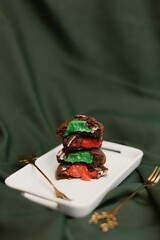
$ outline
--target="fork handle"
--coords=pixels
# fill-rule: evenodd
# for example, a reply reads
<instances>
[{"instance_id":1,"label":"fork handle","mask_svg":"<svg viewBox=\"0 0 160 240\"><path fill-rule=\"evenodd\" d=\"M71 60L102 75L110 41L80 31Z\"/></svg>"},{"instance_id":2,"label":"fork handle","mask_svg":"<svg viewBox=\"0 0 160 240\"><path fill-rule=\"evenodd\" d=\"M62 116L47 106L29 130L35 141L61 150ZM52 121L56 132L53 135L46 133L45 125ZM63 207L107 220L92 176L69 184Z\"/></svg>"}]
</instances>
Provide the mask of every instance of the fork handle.
<instances>
[{"instance_id":1,"label":"fork handle","mask_svg":"<svg viewBox=\"0 0 160 240\"><path fill-rule=\"evenodd\" d=\"M140 191L144 188L148 186L147 182L146 184L145 182L143 185L138 188L126 198L119 203L112 211L116 214L121 207L123 206L132 198Z\"/></svg>"},{"instance_id":2,"label":"fork handle","mask_svg":"<svg viewBox=\"0 0 160 240\"><path fill-rule=\"evenodd\" d=\"M56 188L49 178L46 176L44 172L42 172L40 168L33 162L32 164L36 167L38 171L42 174L51 185L55 190Z\"/></svg>"}]
</instances>

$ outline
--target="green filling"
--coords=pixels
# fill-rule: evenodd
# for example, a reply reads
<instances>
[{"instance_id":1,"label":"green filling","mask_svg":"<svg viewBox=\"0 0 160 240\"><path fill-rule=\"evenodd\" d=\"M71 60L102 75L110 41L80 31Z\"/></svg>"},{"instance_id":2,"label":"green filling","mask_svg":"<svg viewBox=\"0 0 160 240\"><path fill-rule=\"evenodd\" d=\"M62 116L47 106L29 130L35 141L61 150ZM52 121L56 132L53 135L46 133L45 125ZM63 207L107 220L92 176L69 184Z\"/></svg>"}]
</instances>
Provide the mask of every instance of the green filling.
<instances>
[{"instance_id":1,"label":"green filling","mask_svg":"<svg viewBox=\"0 0 160 240\"><path fill-rule=\"evenodd\" d=\"M89 132L93 133L94 131L94 130L89 128L85 125L86 123L86 121L82 120L74 120L69 122L66 130L64 134L64 136L68 136L70 133L75 132Z\"/></svg>"},{"instance_id":2,"label":"green filling","mask_svg":"<svg viewBox=\"0 0 160 240\"><path fill-rule=\"evenodd\" d=\"M64 157L65 162L69 162L73 163L80 162L84 162L88 164L92 163L93 159L93 157L90 153L89 151L83 151L79 152L75 152L69 153L67 157Z\"/></svg>"}]
</instances>

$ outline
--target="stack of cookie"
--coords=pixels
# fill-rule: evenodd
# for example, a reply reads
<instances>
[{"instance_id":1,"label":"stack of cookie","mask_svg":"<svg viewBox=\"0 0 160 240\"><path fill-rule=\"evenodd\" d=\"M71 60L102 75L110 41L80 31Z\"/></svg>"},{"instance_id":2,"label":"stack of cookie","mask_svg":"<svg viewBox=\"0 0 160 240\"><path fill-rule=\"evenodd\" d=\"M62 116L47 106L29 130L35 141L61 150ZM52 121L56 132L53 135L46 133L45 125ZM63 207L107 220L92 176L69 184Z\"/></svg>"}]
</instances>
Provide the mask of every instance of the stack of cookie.
<instances>
[{"instance_id":1,"label":"stack of cookie","mask_svg":"<svg viewBox=\"0 0 160 240\"><path fill-rule=\"evenodd\" d=\"M58 136L62 137L63 147L57 154L57 161L60 163L56 171L56 179L68 179L79 178L83 180L97 179L107 174L107 169L104 165L106 161L105 155L100 148L102 144L103 138L103 125L99 122L93 117L89 117L84 115L76 115L72 120L68 121L66 120L59 125L56 132Z\"/></svg>"}]
</instances>

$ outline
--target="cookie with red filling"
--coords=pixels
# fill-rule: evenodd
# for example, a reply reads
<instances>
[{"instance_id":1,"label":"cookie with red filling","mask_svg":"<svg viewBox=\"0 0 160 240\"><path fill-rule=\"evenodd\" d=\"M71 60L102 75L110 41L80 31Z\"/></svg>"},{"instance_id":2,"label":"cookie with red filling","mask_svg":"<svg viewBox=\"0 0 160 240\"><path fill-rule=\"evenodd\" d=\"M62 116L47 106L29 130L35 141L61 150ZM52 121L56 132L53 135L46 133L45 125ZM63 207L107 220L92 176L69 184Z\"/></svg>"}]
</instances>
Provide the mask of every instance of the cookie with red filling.
<instances>
[{"instance_id":1,"label":"cookie with red filling","mask_svg":"<svg viewBox=\"0 0 160 240\"><path fill-rule=\"evenodd\" d=\"M100 148L102 144L102 139L85 136L81 136L81 134L74 134L63 138L63 143L64 147L69 149L72 150L91 149L94 148Z\"/></svg>"},{"instance_id":2,"label":"cookie with red filling","mask_svg":"<svg viewBox=\"0 0 160 240\"><path fill-rule=\"evenodd\" d=\"M66 164L62 163L61 163L58 167L56 171L56 179L71 179L78 178L85 181L88 181L92 179L97 179L107 174L107 170L109 170L104 166L103 165L98 167L92 167L85 163Z\"/></svg>"}]
</instances>

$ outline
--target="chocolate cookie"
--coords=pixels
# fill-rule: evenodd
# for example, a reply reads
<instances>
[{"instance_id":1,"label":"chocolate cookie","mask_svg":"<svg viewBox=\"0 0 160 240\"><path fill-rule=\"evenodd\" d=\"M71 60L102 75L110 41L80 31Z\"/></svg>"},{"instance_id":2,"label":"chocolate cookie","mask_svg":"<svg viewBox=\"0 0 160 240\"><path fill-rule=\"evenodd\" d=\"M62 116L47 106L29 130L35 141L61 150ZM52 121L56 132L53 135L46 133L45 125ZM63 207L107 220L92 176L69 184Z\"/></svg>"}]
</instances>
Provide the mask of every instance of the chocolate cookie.
<instances>
[{"instance_id":1,"label":"chocolate cookie","mask_svg":"<svg viewBox=\"0 0 160 240\"><path fill-rule=\"evenodd\" d=\"M74 135L70 135L66 137L63 137L63 143L64 147L68 149L69 150L76 150L87 149L96 148L100 148L102 144L102 139L90 137L85 137L80 135L82 134L72 134Z\"/></svg>"},{"instance_id":2,"label":"chocolate cookie","mask_svg":"<svg viewBox=\"0 0 160 240\"><path fill-rule=\"evenodd\" d=\"M97 179L101 177L106 175L108 170L105 166L98 167L96 168L92 167L87 164L83 163L76 163L72 164L60 164L57 169L56 172L56 178L57 180L62 179L69 179L80 178L81 180L88 181L92 179Z\"/></svg>"},{"instance_id":3,"label":"chocolate cookie","mask_svg":"<svg viewBox=\"0 0 160 240\"><path fill-rule=\"evenodd\" d=\"M66 137L71 135L80 133L82 135L80 136L85 136L94 137L100 139L102 139L103 135L103 130L104 128L102 124L93 117L89 116L81 115L77 115L71 120L66 120L59 125L56 131L57 135L61 136L62 137Z\"/></svg>"},{"instance_id":4,"label":"chocolate cookie","mask_svg":"<svg viewBox=\"0 0 160 240\"><path fill-rule=\"evenodd\" d=\"M78 163L84 163L88 164L89 167L99 167L105 164L106 160L106 157L102 150L96 148L88 150L78 151L68 151L64 148L60 150L57 155L57 161L60 163L67 163L71 164Z\"/></svg>"}]
</instances>

